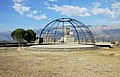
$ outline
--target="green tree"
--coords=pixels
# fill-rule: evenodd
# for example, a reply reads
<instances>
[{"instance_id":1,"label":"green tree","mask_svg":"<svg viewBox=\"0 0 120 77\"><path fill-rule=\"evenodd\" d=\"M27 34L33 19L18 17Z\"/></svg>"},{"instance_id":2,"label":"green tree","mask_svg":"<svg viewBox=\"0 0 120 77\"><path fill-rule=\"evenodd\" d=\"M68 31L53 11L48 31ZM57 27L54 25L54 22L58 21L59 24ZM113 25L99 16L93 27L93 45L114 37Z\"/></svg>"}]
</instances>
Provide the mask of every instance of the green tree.
<instances>
[{"instance_id":1,"label":"green tree","mask_svg":"<svg viewBox=\"0 0 120 77\"><path fill-rule=\"evenodd\" d=\"M28 42L37 40L36 39L36 34L33 30L29 29L25 31L25 40Z\"/></svg>"},{"instance_id":2,"label":"green tree","mask_svg":"<svg viewBox=\"0 0 120 77\"><path fill-rule=\"evenodd\" d=\"M20 45L20 43L24 41L25 30L21 28L19 28L15 30L11 33L11 35L13 38L14 39L19 42L19 47Z\"/></svg>"}]
</instances>

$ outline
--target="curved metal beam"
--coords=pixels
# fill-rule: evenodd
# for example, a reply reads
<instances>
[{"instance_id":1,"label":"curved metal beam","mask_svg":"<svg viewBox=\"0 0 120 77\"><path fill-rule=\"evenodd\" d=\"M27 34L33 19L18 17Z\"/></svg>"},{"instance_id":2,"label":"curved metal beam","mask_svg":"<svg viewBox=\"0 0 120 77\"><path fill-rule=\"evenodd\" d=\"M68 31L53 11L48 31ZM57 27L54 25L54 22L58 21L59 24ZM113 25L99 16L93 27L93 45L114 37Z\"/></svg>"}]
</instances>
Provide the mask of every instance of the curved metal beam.
<instances>
[{"instance_id":1,"label":"curved metal beam","mask_svg":"<svg viewBox=\"0 0 120 77\"><path fill-rule=\"evenodd\" d=\"M77 22L83 26L85 25L81 22L75 19L72 19L72 20Z\"/></svg>"},{"instance_id":2,"label":"curved metal beam","mask_svg":"<svg viewBox=\"0 0 120 77\"><path fill-rule=\"evenodd\" d=\"M54 37L54 44L55 42L56 39L55 38L58 26L59 26L60 22L59 21L55 30Z\"/></svg>"},{"instance_id":3,"label":"curved metal beam","mask_svg":"<svg viewBox=\"0 0 120 77\"><path fill-rule=\"evenodd\" d=\"M72 19L72 18L59 18L59 19L54 20L47 24L42 30L40 34L40 36L39 39L42 38L42 35L45 29L50 25L51 25L48 31L47 36L48 37L48 35L51 30L51 29L54 26L54 24L58 22L58 24L57 24L57 28L55 29L55 31L53 35L54 36L54 43L55 43L55 37L57 32L57 29L61 21L62 22L62 27L63 27L63 36L64 36L64 27L66 26L64 24L66 22L70 23L73 28L74 28L77 35L77 38L78 38L78 45L80 43L80 35L79 35L80 33L77 31L76 26L77 25L77 27L79 27L79 30L81 30L83 32L83 36L82 37L84 37L86 43L87 42L87 37L84 31L83 31L83 28L87 31L86 33L89 35L89 38L92 40L90 42L95 44L94 38L92 32L89 30L87 26L85 26L83 23L75 19ZM40 40L39 43L40 43ZM81 24L79 25L79 24ZM82 27L84 27L82 28ZM52 24L52 25L51 24Z\"/></svg>"},{"instance_id":4,"label":"curved metal beam","mask_svg":"<svg viewBox=\"0 0 120 77\"><path fill-rule=\"evenodd\" d=\"M89 32L87 32L90 37L91 40L94 45L95 43L94 38L92 33L87 26L83 27L88 31Z\"/></svg>"},{"instance_id":5,"label":"curved metal beam","mask_svg":"<svg viewBox=\"0 0 120 77\"><path fill-rule=\"evenodd\" d=\"M82 26L80 26L75 22L73 20L73 24L74 23L79 27L82 32L85 39L85 43L86 41L86 36L84 32L81 27Z\"/></svg>"},{"instance_id":6,"label":"curved metal beam","mask_svg":"<svg viewBox=\"0 0 120 77\"><path fill-rule=\"evenodd\" d=\"M42 30L40 34L40 39L41 37L41 36L46 27L47 27L52 23L56 21L51 21L53 22L48 23Z\"/></svg>"},{"instance_id":7,"label":"curved metal beam","mask_svg":"<svg viewBox=\"0 0 120 77\"><path fill-rule=\"evenodd\" d=\"M48 35L51 29L56 22L56 20L50 27L47 33L47 36L45 37L48 37Z\"/></svg>"},{"instance_id":8,"label":"curved metal beam","mask_svg":"<svg viewBox=\"0 0 120 77\"><path fill-rule=\"evenodd\" d=\"M69 23L71 23L75 30L77 34L78 40L78 44L80 44L79 34L76 28L72 22L70 20Z\"/></svg>"}]
</instances>

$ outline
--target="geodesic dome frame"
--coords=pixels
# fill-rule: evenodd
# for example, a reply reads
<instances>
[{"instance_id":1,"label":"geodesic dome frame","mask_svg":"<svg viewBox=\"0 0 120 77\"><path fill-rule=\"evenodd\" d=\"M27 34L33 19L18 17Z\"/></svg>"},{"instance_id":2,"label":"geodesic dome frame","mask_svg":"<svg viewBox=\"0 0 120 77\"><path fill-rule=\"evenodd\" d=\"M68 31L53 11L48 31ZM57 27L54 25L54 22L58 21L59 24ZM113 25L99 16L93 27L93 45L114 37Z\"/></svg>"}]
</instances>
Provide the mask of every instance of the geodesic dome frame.
<instances>
[{"instance_id":1,"label":"geodesic dome frame","mask_svg":"<svg viewBox=\"0 0 120 77\"><path fill-rule=\"evenodd\" d=\"M81 22L77 20L69 18L60 18L55 20L54 20L47 24L42 30L40 34L39 40L39 44L43 44L41 43L48 44L48 43L55 44L65 44L65 42L63 41L59 42L61 41L58 42L58 40L60 40L62 36L63 40L65 35L64 29L66 28L70 28L71 36L74 37L74 42L77 42L79 44L95 44L93 35L87 26ZM42 41L45 39L48 41L46 42Z\"/></svg>"}]
</instances>

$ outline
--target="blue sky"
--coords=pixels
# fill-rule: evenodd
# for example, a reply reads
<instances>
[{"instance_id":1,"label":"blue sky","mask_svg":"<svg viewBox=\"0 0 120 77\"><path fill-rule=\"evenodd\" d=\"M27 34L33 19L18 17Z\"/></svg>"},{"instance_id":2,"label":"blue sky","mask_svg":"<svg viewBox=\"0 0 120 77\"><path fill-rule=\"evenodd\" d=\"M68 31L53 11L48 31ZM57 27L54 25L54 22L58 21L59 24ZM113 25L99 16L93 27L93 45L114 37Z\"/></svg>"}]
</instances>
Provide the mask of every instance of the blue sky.
<instances>
[{"instance_id":1,"label":"blue sky","mask_svg":"<svg viewBox=\"0 0 120 77\"><path fill-rule=\"evenodd\" d=\"M49 22L55 19L60 18L64 18L62 17L69 18L73 18L79 20L85 24L88 25L108 25L108 26L112 24L120 24L120 0L1 0L0 3L0 32L2 31L6 31L10 30L11 31L17 29L15 28L33 29L38 29L42 28Z\"/></svg>"}]
</instances>

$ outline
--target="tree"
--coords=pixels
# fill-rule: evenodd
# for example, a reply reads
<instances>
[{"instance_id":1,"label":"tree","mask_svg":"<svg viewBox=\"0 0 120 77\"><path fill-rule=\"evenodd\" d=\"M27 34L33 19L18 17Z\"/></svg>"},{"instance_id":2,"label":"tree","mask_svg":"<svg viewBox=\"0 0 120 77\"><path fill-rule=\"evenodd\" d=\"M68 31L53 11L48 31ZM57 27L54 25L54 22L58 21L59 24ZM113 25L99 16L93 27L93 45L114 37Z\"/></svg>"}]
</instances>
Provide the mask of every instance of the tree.
<instances>
[{"instance_id":1,"label":"tree","mask_svg":"<svg viewBox=\"0 0 120 77\"><path fill-rule=\"evenodd\" d=\"M20 28L19 28L15 30L11 33L11 35L13 38L14 39L19 42L19 46L20 44L20 43L24 41L25 40L28 42L36 40L36 33L32 30L29 29L25 31L24 29Z\"/></svg>"},{"instance_id":2,"label":"tree","mask_svg":"<svg viewBox=\"0 0 120 77\"><path fill-rule=\"evenodd\" d=\"M19 47L20 45L20 43L24 41L25 30L21 28L19 28L15 30L11 33L11 35L13 38L14 39L19 42Z\"/></svg>"},{"instance_id":3,"label":"tree","mask_svg":"<svg viewBox=\"0 0 120 77\"><path fill-rule=\"evenodd\" d=\"M28 42L37 40L36 39L36 33L32 30L29 29L25 31L25 36L24 39Z\"/></svg>"}]
</instances>

